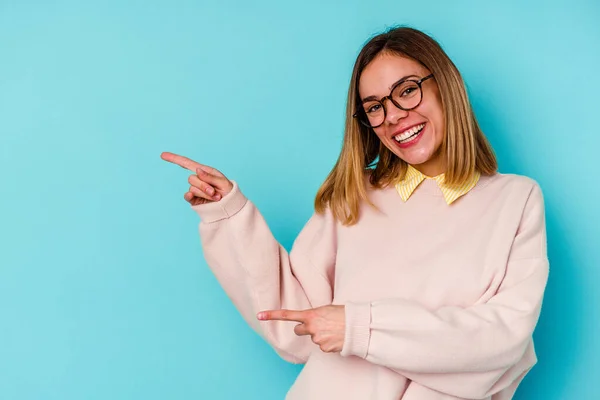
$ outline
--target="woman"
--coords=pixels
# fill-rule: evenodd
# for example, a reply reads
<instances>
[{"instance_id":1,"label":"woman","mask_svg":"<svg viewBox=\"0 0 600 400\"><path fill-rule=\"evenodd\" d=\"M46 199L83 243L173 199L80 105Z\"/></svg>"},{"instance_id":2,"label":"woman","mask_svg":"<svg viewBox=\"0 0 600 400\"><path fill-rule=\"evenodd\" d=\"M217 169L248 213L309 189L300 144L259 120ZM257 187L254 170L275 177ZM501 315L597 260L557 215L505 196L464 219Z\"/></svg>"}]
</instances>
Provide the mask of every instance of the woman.
<instances>
[{"instance_id":1,"label":"woman","mask_svg":"<svg viewBox=\"0 0 600 400\"><path fill-rule=\"evenodd\" d=\"M316 196L315 213L298 236L289 255L274 238L261 215L236 184L216 170L172 153L163 153L162 158L194 171L185 198L201 216L200 231L205 257L212 270L242 315L287 361L306 364L288 394L287 399L375 399L379 400L470 399L511 400L519 383L536 362L532 334L537 323L548 274L543 198L538 184L525 176L498 174L495 156L474 117L460 73L436 41L418 30L401 27L379 34L366 44L356 60L349 89L345 135L340 157Z\"/></svg>"}]
</instances>

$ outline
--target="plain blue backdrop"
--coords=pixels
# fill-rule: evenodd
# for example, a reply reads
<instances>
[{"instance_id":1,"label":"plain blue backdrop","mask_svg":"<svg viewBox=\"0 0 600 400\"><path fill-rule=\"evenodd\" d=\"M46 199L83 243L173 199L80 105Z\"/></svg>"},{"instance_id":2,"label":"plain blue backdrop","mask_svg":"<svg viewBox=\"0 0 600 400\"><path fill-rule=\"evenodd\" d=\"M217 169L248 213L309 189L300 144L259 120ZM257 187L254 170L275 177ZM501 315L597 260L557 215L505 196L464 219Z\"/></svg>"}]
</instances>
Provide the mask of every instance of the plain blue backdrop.
<instances>
[{"instance_id":1,"label":"plain blue backdrop","mask_svg":"<svg viewBox=\"0 0 600 400\"><path fill-rule=\"evenodd\" d=\"M240 184L264 215L279 241L288 248L312 211L314 193L334 163L340 149L347 87L353 62L362 44L372 35L394 24L410 24L436 37L464 75L477 114L498 155L501 172L525 174L539 181L546 199L551 274L541 319L535 334L539 362L520 387L516 399L595 399L600 371L600 280L598 186L600 31L600 7L597 1L532 2L402 1L116 1L0 1L0 400L158 399L282 399L302 367L283 362L243 321L203 261L197 229L198 219L182 198L188 186L186 171L160 160L162 150L180 153L218 168Z\"/></svg>"}]
</instances>

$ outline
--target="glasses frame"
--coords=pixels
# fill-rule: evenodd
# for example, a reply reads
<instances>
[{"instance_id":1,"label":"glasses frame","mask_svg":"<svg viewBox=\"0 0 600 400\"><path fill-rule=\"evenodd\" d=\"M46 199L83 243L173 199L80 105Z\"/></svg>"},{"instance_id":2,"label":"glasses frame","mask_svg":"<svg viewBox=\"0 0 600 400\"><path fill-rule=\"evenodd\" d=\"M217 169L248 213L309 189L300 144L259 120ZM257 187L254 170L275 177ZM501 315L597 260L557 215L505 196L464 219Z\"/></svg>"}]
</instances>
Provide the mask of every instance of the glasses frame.
<instances>
[{"instance_id":1,"label":"glasses frame","mask_svg":"<svg viewBox=\"0 0 600 400\"><path fill-rule=\"evenodd\" d=\"M423 94L422 83L427 80L433 77L435 75L431 74L418 80L412 79L405 79L398 82L391 88L390 94L377 100L381 105L384 113L384 117L382 122L378 125L374 126L371 125L367 122L363 121L360 114L362 113L368 122L368 118L362 106L362 102L359 106L359 110L353 114L353 117L357 119L363 125L369 128L376 128L382 125L385 121L387 117L387 110L385 104L385 100L388 99L398 108L405 111L409 111L414 109L420 105L423 98ZM405 108L395 102L392 96L393 91L400 85L408 81L413 82L418 85L420 93L420 98L418 103L413 107L409 108Z\"/></svg>"}]
</instances>

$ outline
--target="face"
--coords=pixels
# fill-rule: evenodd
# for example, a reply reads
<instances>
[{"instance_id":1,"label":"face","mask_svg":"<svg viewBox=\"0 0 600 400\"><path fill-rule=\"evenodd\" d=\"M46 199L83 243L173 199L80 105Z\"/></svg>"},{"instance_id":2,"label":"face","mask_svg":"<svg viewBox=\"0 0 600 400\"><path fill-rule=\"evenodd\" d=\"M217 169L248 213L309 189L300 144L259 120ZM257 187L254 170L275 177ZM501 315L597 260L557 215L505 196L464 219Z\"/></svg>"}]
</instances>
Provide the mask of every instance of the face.
<instances>
[{"instance_id":1,"label":"face","mask_svg":"<svg viewBox=\"0 0 600 400\"><path fill-rule=\"evenodd\" d=\"M402 110L394 105L389 99L385 100L386 117L382 125L373 129L383 144L395 154L407 163L412 165L426 175L433 176L443 173L445 169L445 164L441 150L441 146L445 133L445 127L442 104L435 78L426 79L422 84L422 100L417 107L409 111ZM406 77L417 80L429 75L430 71L417 62L411 59L392 54L382 53L375 58L363 71L360 77L358 90L361 100L373 96L378 100L390 94L391 87L401 79Z\"/></svg>"}]
</instances>

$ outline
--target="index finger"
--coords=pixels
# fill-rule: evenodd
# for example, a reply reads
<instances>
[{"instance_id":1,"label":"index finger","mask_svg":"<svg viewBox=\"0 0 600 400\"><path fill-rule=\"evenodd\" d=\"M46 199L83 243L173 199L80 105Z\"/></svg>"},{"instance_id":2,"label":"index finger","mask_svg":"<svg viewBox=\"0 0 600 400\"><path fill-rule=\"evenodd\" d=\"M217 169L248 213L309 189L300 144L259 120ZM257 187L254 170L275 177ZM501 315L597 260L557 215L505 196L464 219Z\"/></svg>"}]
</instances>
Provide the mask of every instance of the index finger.
<instances>
[{"instance_id":1,"label":"index finger","mask_svg":"<svg viewBox=\"0 0 600 400\"><path fill-rule=\"evenodd\" d=\"M166 161L173 163L191 171L195 173L197 169L205 166L194 161L186 157L178 155L173 153L168 152L164 152L161 154L161 158Z\"/></svg>"},{"instance_id":2,"label":"index finger","mask_svg":"<svg viewBox=\"0 0 600 400\"><path fill-rule=\"evenodd\" d=\"M257 316L259 320L273 320L290 321L294 321L303 323L307 320L306 311L296 311L281 309L283 310L272 310L259 312Z\"/></svg>"}]
</instances>

